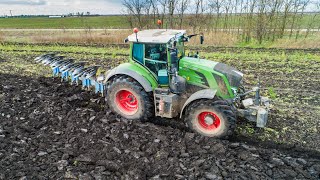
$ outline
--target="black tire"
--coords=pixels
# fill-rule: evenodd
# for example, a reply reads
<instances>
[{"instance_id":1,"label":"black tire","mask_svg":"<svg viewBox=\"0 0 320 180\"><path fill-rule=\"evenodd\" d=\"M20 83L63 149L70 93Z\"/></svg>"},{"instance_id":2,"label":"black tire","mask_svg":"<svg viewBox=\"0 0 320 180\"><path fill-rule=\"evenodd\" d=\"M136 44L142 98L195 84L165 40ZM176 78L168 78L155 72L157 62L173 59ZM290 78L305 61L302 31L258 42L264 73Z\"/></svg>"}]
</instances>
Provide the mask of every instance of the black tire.
<instances>
[{"instance_id":1,"label":"black tire","mask_svg":"<svg viewBox=\"0 0 320 180\"><path fill-rule=\"evenodd\" d=\"M109 83L106 98L108 104L111 110L115 113L127 119L134 120L138 120L145 121L154 115L154 111L153 98L152 94L148 94L140 84L132 78L127 76L118 76L114 78ZM127 95L122 92L129 92L132 93ZM123 94L124 96L128 95L127 98L121 97ZM123 99L130 99L128 101ZM122 100L126 101L124 104Z\"/></svg>"},{"instance_id":2,"label":"black tire","mask_svg":"<svg viewBox=\"0 0 320 180\"><path fill-rule=\"evenodd\" d=\"M188 106L185 113L186 121L189 128L195 132L200 134L204 136L219 138L226 138L231 135L232 135L235 129L236 120L236 116L231 107L226 101L220 100L208 100L204 99L195 102ZM207 120L210 124L208 126Z\"/></svg>"}]
</instances>

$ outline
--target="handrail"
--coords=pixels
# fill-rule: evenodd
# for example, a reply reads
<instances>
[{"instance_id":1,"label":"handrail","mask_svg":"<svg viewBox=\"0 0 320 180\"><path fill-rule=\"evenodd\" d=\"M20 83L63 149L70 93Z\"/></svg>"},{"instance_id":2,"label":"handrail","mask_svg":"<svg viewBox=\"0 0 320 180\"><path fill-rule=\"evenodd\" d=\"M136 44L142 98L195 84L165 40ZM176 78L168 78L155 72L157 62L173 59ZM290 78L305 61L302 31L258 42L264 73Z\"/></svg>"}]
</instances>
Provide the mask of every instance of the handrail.
<instances>
[{"instance_id":1,"label":"handrail","mask_svg":"<svg viewBox=\"0 0 320 180\"><path fill-rule=\"evenodd\" d=\"M168 62L166 61L162 61L154 60L146 58L144 58L145 60L159 63L166 64Z\"/></svg>"}]
</instances>

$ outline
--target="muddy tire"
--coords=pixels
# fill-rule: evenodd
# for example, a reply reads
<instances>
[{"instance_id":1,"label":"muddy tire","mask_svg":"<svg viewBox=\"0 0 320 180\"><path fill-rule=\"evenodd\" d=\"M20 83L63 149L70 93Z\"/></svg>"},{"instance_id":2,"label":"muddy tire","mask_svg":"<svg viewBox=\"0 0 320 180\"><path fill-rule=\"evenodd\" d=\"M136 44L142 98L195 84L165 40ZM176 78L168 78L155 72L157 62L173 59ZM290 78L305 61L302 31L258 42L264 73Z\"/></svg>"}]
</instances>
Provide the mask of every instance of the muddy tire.
<instances>
[{"instance_id":1,"label":"muddy tire","mask_svg":"<svg viewBox=\"0 0 320 180\"><path fill-rule=\"evenodd\" d=\"M200 134L204 136L219 138L226 138L234 133L236 117L232 109L226 101L220 100L199 100L189 105L185 114L186 120L188 127L192 129L195 132Z\"/></svg>"},{"instance_id":2,"label":"muddy tire","mask_svg":"<svg viewBox=\"0 0 320 180\"><path fill-rule=\"evenodd\" d=\"M152 95L147 93L140 84L131 77L123 76L118 76L113 79L110 83L108 87L106 100L111 110L115 113L127 119L134 120L138 120L145 121L154 115L154 112Z\"/></svg>"}]
</instances>

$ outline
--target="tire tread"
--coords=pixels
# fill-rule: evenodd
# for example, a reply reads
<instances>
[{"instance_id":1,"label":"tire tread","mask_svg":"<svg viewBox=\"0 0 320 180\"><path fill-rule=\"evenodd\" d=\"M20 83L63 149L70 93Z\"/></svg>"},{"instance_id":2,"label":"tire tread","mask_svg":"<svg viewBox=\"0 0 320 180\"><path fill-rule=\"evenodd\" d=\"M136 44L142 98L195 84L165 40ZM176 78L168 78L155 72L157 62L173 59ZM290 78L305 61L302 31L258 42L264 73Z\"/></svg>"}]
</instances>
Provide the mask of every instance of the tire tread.
<instances>
[{"instance_id":1,"label":"tire tread","mask_svg":"<svg viewBox=\"0 0 320 180\"><path fill-rule=\"evenodd\" d=\"M235 129L236 125L236 115L232 108L228 103L227 101L221 100L216 98L212 100L208 99L202 99L194 102L187 107L187 111L185 111L190 113L188 114L196 113L194 112L197 107L210 106L211 106L217 109L225 116L228 121L228 126L226 129L227 131L222 134L219 138L225 138L223 139L230 137L233 133ZM186 117L187 123L189 127L192 127L191 121L192 123L192 121L190 116L186 115Z\"/></svg>"},{"instance_id":2,"label":"tire tread","mask_svg":"<svg viewBox=\"0 0 320 180\"><path fill-rule=\"evenodd\" d=\"M145 107L146 109L142 116L139 120L143 121L147 121L149 118L154 116L154 107L153 98L152 94L146 92L142 86L134 79L131 77L124 75L120 75L122 76L117 76L112 79L109 81L107 90L106 99L110 99L108 97L109 92L115 85L120 83L124 83L128 84L140 94L142 98L145 103ZM113 108L113 106L111 106L109 101L107 101L109 105L110 108L115 112L116 112Z\"/></svg>"}]
</instances>

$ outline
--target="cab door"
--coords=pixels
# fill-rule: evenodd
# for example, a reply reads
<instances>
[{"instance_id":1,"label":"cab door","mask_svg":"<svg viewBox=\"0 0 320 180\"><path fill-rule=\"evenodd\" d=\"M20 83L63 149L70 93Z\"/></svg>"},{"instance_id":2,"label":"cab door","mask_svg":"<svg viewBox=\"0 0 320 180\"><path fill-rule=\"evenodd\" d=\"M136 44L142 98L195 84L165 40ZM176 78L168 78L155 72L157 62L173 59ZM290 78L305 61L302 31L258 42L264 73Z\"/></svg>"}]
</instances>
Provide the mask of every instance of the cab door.
<instances>
[{"instance_id":1,"label":"cab door","mask_svg":"<svg viewBox=\"0 0 320 180\"><path fill-rule=\"evenodd\" d=\"M166 44L145 44L145 50L144 54L145 54L144 60L145 66L149 69L156 75L158 79L158 83L165 86L169 84L168 67L168 62L167 49Z\"/></svg>"}]
</instances>

